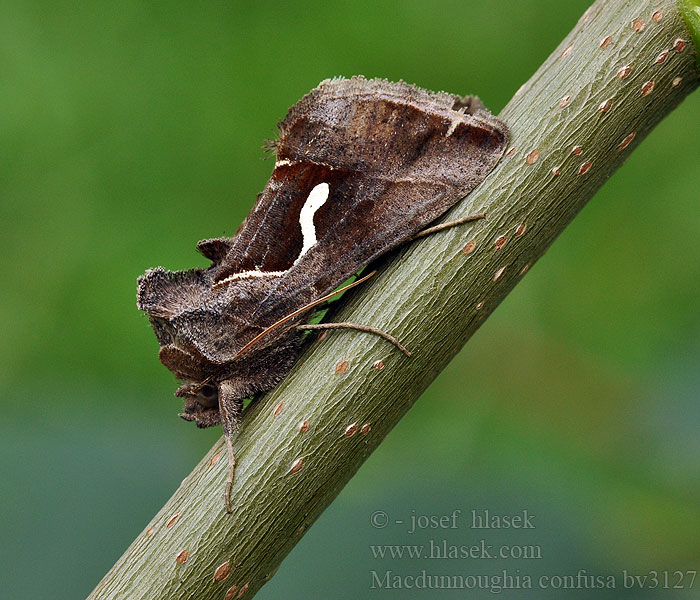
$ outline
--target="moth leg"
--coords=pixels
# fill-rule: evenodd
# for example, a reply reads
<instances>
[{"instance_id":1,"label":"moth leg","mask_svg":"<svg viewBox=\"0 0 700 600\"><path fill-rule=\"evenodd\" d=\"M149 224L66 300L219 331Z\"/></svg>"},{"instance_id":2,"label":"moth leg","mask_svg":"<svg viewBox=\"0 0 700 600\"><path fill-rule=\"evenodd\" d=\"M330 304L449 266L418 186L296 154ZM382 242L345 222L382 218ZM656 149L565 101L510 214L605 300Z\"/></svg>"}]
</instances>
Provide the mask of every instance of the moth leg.
<instances>
[{"instance_id":1,"label":"moth leg","mask_svg":"<svg viewBox=\"0 0 700 600\"><path fill-rule=\"evenodd\" d=\"M425 229L419 232L408 240L411 241L441 231L445 229L486 218L486 213L479 213L477 214L439 224Z\"/></svg>"},{"instance_id":2,"label":"moth leg","mask_svg":"<svg viewBox=\"0 0 700 600\"><path fill-rule=\"evenodd\" d=\"M305 324L296 326L300 330L317 330L340 329L352 329L377 335L388 341L398 348L402 352L410 358L411 352L407 349L395 338L389 334L375 327L347 322L335 322L333 323Z\"/></svg>"},{"instance_id":3,"label":"moth leg","mask_svg":"<svg viewBox=\"0 0 700 600\"><path fill-rule=\"evenodd\" d=\"M232 514L231 502L230 498L234 479L236 461L232 442L233 434L237 431L243 409L243 400L237 392L236 388L233 382L229 381L221 381L218 386L218 396L222 427L226 445L228 460L228 471L225 490L225 507L228 514Z\"/></svg>"}]
</instances>

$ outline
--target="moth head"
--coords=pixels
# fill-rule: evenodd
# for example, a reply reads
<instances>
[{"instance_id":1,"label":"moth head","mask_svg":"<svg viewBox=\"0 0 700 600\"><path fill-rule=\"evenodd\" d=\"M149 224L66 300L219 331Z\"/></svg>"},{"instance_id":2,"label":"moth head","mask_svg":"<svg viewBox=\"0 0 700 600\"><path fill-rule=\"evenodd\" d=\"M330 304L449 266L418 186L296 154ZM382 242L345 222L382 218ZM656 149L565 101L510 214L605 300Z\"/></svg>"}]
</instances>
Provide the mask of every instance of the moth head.
<instances>
[{"instance_id":1,"label":"moth head","mask_svg":"<svg viewBox=\"0 0 700 600\"><path fill-rule=\"evenodd\" d=\"M217 384L203 381L198 383L194 382L188 382L181 385L174 394L184 399L184 404L183 411L179 416L188 421L194 421L198 427L203 428L221 424L221 417L219 409L219 390Z\"/></svg>"},{"instance_id":2,"label":"moth head","mask_svg":"<svg viewBox=\"0 0 700 600\"><path fill-rule=\"evenodd\" d=\"M175 392L175 396L184 398L196 402L201 408L208 409L216 408L218 411L218 390L216 385L212 383L199 383L189 382L181 385Z\"/></svg>"}]
</instances>

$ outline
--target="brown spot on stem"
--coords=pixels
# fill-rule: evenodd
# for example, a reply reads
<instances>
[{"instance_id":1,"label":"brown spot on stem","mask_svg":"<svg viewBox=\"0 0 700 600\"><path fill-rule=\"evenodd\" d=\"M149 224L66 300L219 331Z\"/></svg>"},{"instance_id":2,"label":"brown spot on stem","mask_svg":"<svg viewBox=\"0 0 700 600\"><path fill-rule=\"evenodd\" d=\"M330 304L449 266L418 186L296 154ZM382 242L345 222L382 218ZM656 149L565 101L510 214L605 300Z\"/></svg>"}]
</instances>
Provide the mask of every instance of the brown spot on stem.
<instances>
[{"instance_id":1,"label":"brown spot on stem","mask_svg":"<svg viewBox=\"0 0 700 600\"><path fill-rule=\"evenodd\" d=\"M540 154L538 150L534 149L526 156L526 163L529 165L533 165L539 158Z\"/></svg>"},{"instance_id":2,"label":"brown spot on stem","mask_svg":"<svg viewBox=\"0 0 700 600\"><path fill-rule=\"evenodd\" d=\"M565 58L570 54L573 49L573 44L570 45L562 51L561 58Z\"/></svg>"},{"instance_id":3,"label":"brown spot on stem","mask_svg":"<svg viewBox=\"0 0 700 600\"><path fill-rule=\"evenodd\" d=\"M681 84L683 80L682 77L676 77L672 80L671 85L674 89L675 88L679 87Z\"/></svg>"},{"instance_id":4,"label":"brown spot on stem","mask_svg":"<svg viewBox=\"0 0 700 600\"><path fill-rule=\"evenodd\" d=\"M578 173L578 175L583 175L587 173L590 169L592 165L593 164L589 161L585 161L580 167Z\"/></svg>"},{"instance_id":5,"label":"brown spot on stem","mask_svg":"<svg viewBox=\"0 0 700 600\"><path fill-rule=\"evenodd\" d=\"M602 101L598 108L598 111L602 113L606 113L610 112L611 108L611 102L608 98L607 100Z\"/></svg>"},{"instance_id":6,"label":"brown spot on stem","mask_svg":"<svg viewBox=\"0 0 700 600\"><path fill-rule=\"evenodd\" d=\"M519 236L523 235L527 228L527 225L525 224L520 224L517 228L515 232L516 237L517 236Z\"/></svg>"},{"instance_id":7,"label":"brown spot on stem","mask_svg":"<svg viewBox=\"0 0 700 600\"><path fill-rule=\"evenodd\" d=\"M474 240L470 240L463 248L463 251L465 255L467 255L471 253L476 247L476 243Z\"/></svg>"},{"instance_id":8,"label":"brown spot on stem","mask_svg":"<svg viewBox=\"0 0 700 600\"><path fill-rule=\"evenodd\" d=\"M569 95L568 95L561 98L559 104L559 108L563 108L569 105L572 99L573 98Z\"/></svg>"},{"instance_id":9,"label":"brown spot on stem","mask_svg":"<svg viewBox=\"0 0 700 600\"><path fill-rule=\"evenodd\" d=\"M367 435L371 429L371 427L370 423L366 423L364 424L363 424L360 430L360 434L363 436Z\"/></svg>"},{"instance_id":10,"label":"brown spot on stem","mask_svg":"<svg viewBox=\"0 0 700 600\"><path fill-rule=\"evenodd\" d=\"M640 18L634 18L632 22L632 27L636 33L640 33L644 30L646 25L645 24Z\"/></svg>"},{"instance_id":11,"label":"brown spot on stem","mask_svg":"<svg viewBox=\"0 0 700 600\"><path fill-rule=\"evenodd\" d=\"M572 150L572 153L577 156L581 155L583 150L581 146L574 146Z\"/></svg>"},{"instance_id":12,"label":"brown spot on stem","mask_svg":"<svg viewBox=\"0 0 700 600\"><path fill-rule=\"evenodd\" d=\"M186 563L189 557L189 552L186 550L182 550L177 556L175 560L176 560L177 563L181 564L181 565Z\"/></svg>"},{"instance_id":13,"label":"brown spot on stem","mask_svg":"<svg viewBox=\"0 0 700 600\"><path fill-rule=\"evenodd\" d=\"M273 416L279 416L282 412L284 408L284 403L282 400L275 408L273 412Z\"/></svg>"},{"instance_id":14,"label":"brown spot on stem","mask_svg":"<svg viewBox=\"0 0 700 600\"><path fill-rule=\"evenodd\" d=\"M170 517L166 523L166 528L169 528L173 526L177 521L180 515L180 512L177 512Z\"/></svg>"},{"instance_id":15,"label":"brown spot on stem","mask_svg":"<svg viewBox=\"0 0 700 600\"><path fill-rule=\"evenodd\" d=\"M522 276L529 270L530 266L529 262L528 264L524 265L521 270L520 269L519 275Z\"/></svg>"},{"instance_id":16,"label":"brown spot on stem","mask_svg":"<svg viewBox=\"0 0 700 600\"><path fill-rule=\"evenodd\" d=\"M608 48L611 44L612 40L611 36L607 36L601 40L600 44L600 48Z\"/></svg>"},{"instance_id":17,"label":"brown spot on stem","mask_svg":"<svg viewBox=\"0 0 700 600\"><path fill-rule=\"evenodd\" d=\"M663 12L660 10L655 10L652 14L652 20L657 23L661 21L663 17Z\"/></svg>"},{"instance_id":18,"label":"brown spot on stem","mask_svg":"<svg viewBox=\"0 0 700 600\"><path fill-rule=\"evenodd\" d=\"M561 172L560 168L559 166L552 168L552 175L557 176L559 176Z\"/></svg>"},{"instance_id":19,"label":"brown spot on stem","mask_svg":"<svg viewBox=\"0 0 700 600\"><path fill-rule=\"evenodd\" d=\"M668 50L664 50L658 54L655 60L656 65L657 64L663 64L668 59L669 55L670 54Z\"/></svg>"},{"instance_id":20,"label":"brown spot on stem","mask_svg":"<svg viewBox=\"0 0 700 600\"><path fill-rule=\"evenodd\" d=\"M249 588L249 584L247 582L240 590L237 596L237 599L239 599L243 597L245 595Z\"/></svg>"},{"instance_id":21,"label":"brown spot on stem","mask_svg":"<svg viewBox=\"0 0 700 600\"><path fill-rule=\"evenodd\" d=\"M145 533L147 537L148 536L152 536L154 534L155 530L153 526L149 526Z\"/></svg>"},{"instance_id":22,"label":"brown spot on stem","mask_svg":"<svg viewBox=\"0 0 700 600\"><path fill-rule=\"evenodd\" d=\"M309 428L309 421L307 420L303 420L299 425L299 430L302 434L303 433L307 432Z\"/></svg>"},{"instance_id":23,"label":"brown spot on stem","mask_svg":"<svg viewBox=\"0 0 700 600\"><path fill-rule=\"evenodd\" d=\"M357 431L358 427L357 423L352 423L351 425L347 426L345 431L344 433L345 437L352 437Z\"/></svg>"},{"instance_id":24,"label":"brown spot on stem","mask_svg":"<svg viewBox=\"0 0 700 600\"><path fill-rule=\"evenodd\" d=\"M238 590L238 586L234 585L228 589L224 598L224 600L233 600Z\"/></svg>"},{"instance_id":25,"label":"brown spot on stem","mask_svg":"<svg viewBox=\"0 0 700 600\"><path fill-rule=\"evenodd\" d=\"M477 303L475 307L477 311L481 310L482 309L484 305L484 301L481 301Z\"/></svg>"},{"instance_id":26,"label":"brown spot on stem","mask_svg":"<svg viewBox=\"0 0 700 600\"><path fill-rule=\"evenodd\" d=\"M345 374L348 370L349 365L348 361L344 360L342 361L341 361L336 365L335 370L336 374Z\"/></svg>"},{"instance_id":27,"label":"brown spot on stem","mask_svg":"<svg viewBox=\"0 0 700 600\"><path fill-rule=\"evenodd\" d=\"M213 580L219 582L225 580L229 576L231 572L231 566L229 561L226 561L216 568L214 573Z\"/></svg>"},{"instance_id":28,"label":"brown spot on stem","mask_svg":"<svg viewBox=\"0 0 700 600\"><path fill-rule=\"evenodd\" d=\"M209 467L211 467L220 459L221 453L222 452L217 452L211 457L209 463Z\"/></svg>"},{"instance_id":29,"label":"brown spot on stem","mask_svg":"<svg viewBox=\"0 0 700 600\"><path fill-rule=\"evenodd\" d=\"M506 151L505 156L508 157L509 157L513 155L515 151L515 147L513 146L512 146Z\"/></svg>"},{"instance_id":30,"label":"brown spot on stem","mask_svg":"<svg viewBox=\"0 0 700 600\"><path fill-rule=\"evenodd\" d=\"M504 272L505 274L506 267L504 266L499 269L494 275L493 280L495 282L499 281L503 276Z\"/></svg>"},{"instance_id":31,"label":"brown spot on stem","mask_svg":"<svg viewBox=\"0 0 700 600\"><path fill-rule=\"evenodd\" d=\"M292 464L289 471L292 475L297 473L302 469L303 465L303 459L301 458L297 458Z\"/></svg>"},{"instance_id":32,"label":"brown spot on stem","mask_svg":"<svg viewBox=\"0 0 700 600\"><path fill-rule=\"evenodd\" d=\"M679 53L683 52L686 46L687 42L680 38L678 38L674 41L673 48L677 53Z\"/></svg>"},{"instance_id":33,"label":"brown spot on stem","mask_svg":"<svg viewBox=\"0 0 700 600\"><path fill-rule=\"evenodd\" d=\"M495 240L494 245L496 251L500 250L507 242L507 237L505 236L500 236Z\"/></svg>"},{"instance_id":34,"label":"brown spot on stem","mask_svg":"<svg viewBox=\"0 0 700 600\"><path fill-rule=\"evenodd\" d=\"M653 89L655 84L654 81L648 81L643 84L641 91L641 96L646 96L651 93Z\"/></svg>"},{"instance_id":35,"label":"brown spot on stem","mask_svg":"<svg viewBox=\"0 0 700 600\"><path fill-rule=\"evenodd\" d=\"M628 135L618 146L618 150L624 150L634 139L636 135L637 134L633 132Z\"/></svg>"},{"instance_id":36,"label":"brown spot on stem","mask_svg":"<svg viewBox=\"0 0 700 600\"><path fill-rule=\"evenodd\" d=\"M383 370L385 365L384 364L382 360L378 360L374 362L373 367L375 369L379 371Z\"/></svg>"},{"instance_id":37,"label":"brown spot on stem","mask_svg":"<svg viewBox=\"0 0 700 600\"><path fill-rule=\"evenodd\" d=\"M625 79L630 75L632 68L630 65L626 65L622 67L617 71L616 76L620 79Z\"/></svg>"}]
</instances>

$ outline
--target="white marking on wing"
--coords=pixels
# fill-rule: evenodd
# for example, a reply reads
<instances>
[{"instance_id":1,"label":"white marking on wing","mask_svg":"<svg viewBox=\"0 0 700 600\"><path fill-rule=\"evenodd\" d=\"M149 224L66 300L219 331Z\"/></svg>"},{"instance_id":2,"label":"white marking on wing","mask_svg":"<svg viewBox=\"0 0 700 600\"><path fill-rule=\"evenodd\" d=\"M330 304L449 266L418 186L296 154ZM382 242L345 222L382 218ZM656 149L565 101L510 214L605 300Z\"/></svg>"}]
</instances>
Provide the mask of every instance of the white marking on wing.
<instances>
[{"instance_id":1,"label":"white marking on wing","mask_svg":"<svg viewBox=\"0 0 700 600\"><path fill-rule=\"evenodd\" d=\"M314 216L318 209L326 202L329 195L329 184L324 182L315 186L310 193L300 212L300 223L303 239L303 246L301 251L294 263L295 265L301 258L316 242L315 227L313 221ZM235 273L224 279L214 284L212 288L217 288L222 287L234 281L250 278L277 277L284 275L289 270L283 271L273 271L267 272L256 269L255 270Z\"/></svg>"},{"instance_id":2,"label":"white marking on wing","mask_svg":"<svg viewBox=\"0 0 700 600\"><path fill-rule=\"evenodd\" d=\"M220 287L237 280L249 278L274 277L284 275L287 271L275 271L265 272L256 270L237 273L235 273L224 279L214 284L214 288Z\"/></svg>"},{"instance_id":3,"label":"white marking on wing","mask_svg":"<svg viewBox=\"0 0 700 600\"><path fill-rule=\"evenodd\" d=\"M329 194L329 184L324 182L317 185L312 189L305 203L300 212L300 218L299 220L302 232L303 240L303 246L299 256L295 261L295 265L301 258L317 241L316 236L315 227L313 221L314 216L318 209L327 201Z\"/></svg>"},{"instance_id":4,"label":"white marking on wing","mask_svg":"<svg viewBox=\"0 0 700 600\"><path fill-rule=\"evenodd\" d=\"M281 159L283 160L278 160L275 164L275 168L283 166L291 166L295 162L288 159Z\"/></svg>"}]
</instances>

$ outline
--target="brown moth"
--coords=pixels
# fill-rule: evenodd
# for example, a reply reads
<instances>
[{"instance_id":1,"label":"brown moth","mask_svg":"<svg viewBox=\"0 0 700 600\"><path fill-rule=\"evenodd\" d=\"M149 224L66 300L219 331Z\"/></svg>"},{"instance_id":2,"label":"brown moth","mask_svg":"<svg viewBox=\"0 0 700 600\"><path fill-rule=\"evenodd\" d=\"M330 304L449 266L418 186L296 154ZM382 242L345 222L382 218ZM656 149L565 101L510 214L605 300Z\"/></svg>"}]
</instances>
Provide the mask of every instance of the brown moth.
<instances>
[{"instance_id":1,"label":"brown moth","mask_svg":"<svg viewBox=\"0 0 700 600\"><path fill-rule=\"evenodd\" d=\"M314 307L330 297L333 290L379 256L416 237L441 228L424 229L467 194L494 168L504 151L509 134L506 125L491 115L475 97L435 93L408 84L357 78L325 80L291 108L279 127L279 140L274 143L276 161L272 175L250 213L233 237L201 240L197 249L213 263L205 269L171 272L159 267L148 271L138 281L138 308L146 312L160 344L159 360L183 382L174 395L184 398L183 418L203 427L222 425L230 459L225 498L228 513L235 464L232 437L240 421L244 400L272 389L287 373L300 354L303 329L353 328L380 334L404 350L396 340L371 326L343 323L307 324ZM454 225L485 216L478 215L444 225Z\"/></svg>"}]
</instances>

